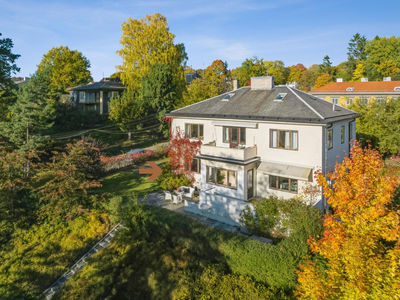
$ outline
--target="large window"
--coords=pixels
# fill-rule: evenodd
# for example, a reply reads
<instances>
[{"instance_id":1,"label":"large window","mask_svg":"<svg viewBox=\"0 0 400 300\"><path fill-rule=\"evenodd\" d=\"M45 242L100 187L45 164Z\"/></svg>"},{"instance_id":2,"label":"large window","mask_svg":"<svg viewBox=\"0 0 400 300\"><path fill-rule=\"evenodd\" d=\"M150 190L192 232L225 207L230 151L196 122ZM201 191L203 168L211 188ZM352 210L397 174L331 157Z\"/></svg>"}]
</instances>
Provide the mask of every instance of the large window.
<instances>
[{"instance_id":1,"label":"large window","mask_svg":"<svg viewBox=\"0 0 400 300\"><path fill-rule=\"evenodd\" d=\"M345 138L345 127L343 126L341 126L341 142L343 145Z\"/></svg>"},{"instance_id":2,"label":"large window","mask_svg":"<svg viewBox=\"0 0 400 300\"><path fill-rule=\"evenodd\" d=\"M93 93L86 93L86 101L89 102L95 102L95 93L91 92Z\"/></svg>"},{"instance_id":3,"label":"large window","mask_svg":"<svg viewBox=\"0 0 400 300\"><path fill-rule=\"evenodd\" d=\"M204 133L203 132L203 125L201 124L187 124L186 123L185 128L186 137L193 139L198 139L203 140Z\"/></svg>"},{"instance_id":4,"label":"large window","mask_svg":"<svg viewBox=\"0 0 400 300\"><path fill-rule=\"evenodd\" d=\"M269 185L270 189L273 189L285 191L293 193L297 193L298 191L298 180L282 177L281 177L270 175L269 177L270 181L269 179L270 184Z\"/></svg>"},{"instance_id":5,"label":"large window","mask_svg":"<svg viewBox=\"0 0 400 300\"><path fill-rule=\"evenodd\" d=\"M197 158L193 158L192 163L190 168L190 172L191 171L195 173L200 173L201 171L201 160ZM189 170L189 164L186 165L186 170Z\"/></svg>"},{"instance_id":6,"label":"large window","mask_svg":"<svg viewBox=\"0 0 400 300\"><path fill-rule=\"evenodd\" d=\"M331 104L332 103L336 105L338 105L339 102L337 101L340 99L336 98L332 98L331 100Z\"/></svg>"},{"instance_id":7,"label":"large window","mask_svg":"<svg viewBox=\"0 0 400 300\"><path fill-rule=\"evenodd\" d=\"M352 104L353 102L353 98L350 98L346 97L346 104L347 106Z\"/></svg>"},{"instance_id":8,"label":"large window","mask_svg":"<svg viewBox=\"0 0 400 300\"><path fill-rule=\"evenodd\" d=\"M270 146L271 148L275 148L293 150L297 150L298 148L298 132L296 131L273 130L272 130L271 128L270 133Z\"/></svg>"},{"instance_id":9,"label":"large window","mask_svg":"<svg viewBox=\"0 0 400 300\"><path fill-rule=\"evenodd\" d=\"M81 102L85 102L85 92L80 92L79 95L79 101Z\"/></svg>"},{"instance_id":10,"label":"large window","mask_svg":"<svg viewBox=\"0 0 400 300\"><path fill-rule=\"evenodd\" d=\"M331 130L328 130L328 149L332 149L333 147L333 129L329 129Z\"/></svg>"},{"instance_id":11,"label":"large window","mask_svg":"<svg viewBox=\"0 0 400 300\"><path fill-rule=\"evenodd\" d=\"M207 167L207 183L209 183L229 188L236 189L237 185L237 172L235 171L218 168L212 167Z\"/></svg>"},{"instance_id":12,"label":"large window","mask_svg":"<svg viewBox=\"0 0 400 300\"><path fill-rule=\"evenodd\" d=\"M109 91L108 94L108 98L114 98L118 97L118 91Z\"/></svg>"},{"instance_id":13,"label":"large window","mask_svg":"<svg viewBox=\"0 0 400 300\"><path fill-rule=\"evenodd\" d=\"M226 143L238 143L243 145L246 144L246 128L244 127L223 127L223 142Z\"/></svg>"}]
</instances>

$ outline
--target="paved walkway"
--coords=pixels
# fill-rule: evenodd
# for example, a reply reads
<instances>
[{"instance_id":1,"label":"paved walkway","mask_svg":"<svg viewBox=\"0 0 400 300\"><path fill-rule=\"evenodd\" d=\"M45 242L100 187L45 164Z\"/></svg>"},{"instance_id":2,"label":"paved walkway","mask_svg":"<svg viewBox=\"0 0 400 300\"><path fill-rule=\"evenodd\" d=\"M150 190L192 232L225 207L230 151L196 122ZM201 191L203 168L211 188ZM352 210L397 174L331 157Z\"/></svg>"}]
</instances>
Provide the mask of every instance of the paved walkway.
<instances>
[{"instance_id":1,"label":"paved walkway","mask_svg":"<svg viewBox=\"0 0 400 300\"><path fill-rule=\"evenodd\" d=\"M237 232L247 234L239 230L239 227L223 223L219 221L203 216L189 212L184 211L184 203L176 204L172 204L172 201L165 201L164 193L161 190L160 192L156 192L148 194L146 198L146 204L162 207L181 214L186 216L199 222L205 225L221 228L233 232ZM139 198L139 202L143 201L143 198Z\"/></svg>"}]
</instances>

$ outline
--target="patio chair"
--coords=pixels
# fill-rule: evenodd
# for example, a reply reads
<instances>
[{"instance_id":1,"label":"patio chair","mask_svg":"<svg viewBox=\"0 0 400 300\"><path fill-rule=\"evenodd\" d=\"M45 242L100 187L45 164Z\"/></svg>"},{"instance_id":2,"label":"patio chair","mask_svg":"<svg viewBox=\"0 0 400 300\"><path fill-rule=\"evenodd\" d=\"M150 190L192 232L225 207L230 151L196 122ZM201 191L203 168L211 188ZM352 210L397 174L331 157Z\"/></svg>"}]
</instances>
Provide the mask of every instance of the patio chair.
<instances>
[{"instance_id":1,"label":"patio chair","mask_svg":"<svg viewBox=\"0 0 400 300\"><path fill-rule=\"evenodd\" d=\"M170 191L163 191L165 195L165 200L167 201L168 200L172 200L172 196Z\"/></svg>"},{"instance_id":2,"label":"patio chair","mask_svg":"<svg viewBox=\"0 0 400 300\"><path fill-rule=\"evenodd\" d=\"M195 189L191 187L187 187L183 186L181 187L180 187L183 191L183 196L189 198L193 199L193 194L194 196Z\"/></svg>"},{"instance_id":3,"label":"patio chair","mask_svg":"<svg viewBox=\"0 0 400 300\"><path fill-rule=\"evenodd\" d=\"M179 204L181 202L180 197L179 197L176 195L171 196L173 197L173 204Z\"/></svg>"}]
</instances>

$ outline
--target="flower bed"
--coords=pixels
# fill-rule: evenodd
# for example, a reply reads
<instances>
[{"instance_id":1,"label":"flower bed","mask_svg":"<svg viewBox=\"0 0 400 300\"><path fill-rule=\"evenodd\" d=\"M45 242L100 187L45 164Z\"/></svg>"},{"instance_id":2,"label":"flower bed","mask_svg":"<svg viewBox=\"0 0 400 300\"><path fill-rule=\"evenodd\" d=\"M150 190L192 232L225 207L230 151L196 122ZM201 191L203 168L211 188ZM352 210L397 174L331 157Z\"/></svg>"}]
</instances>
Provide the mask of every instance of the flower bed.
<instances>
[{"instance_id":1,"label":"flower bed","mask_svg":"<svg viewBox=\"0 0 400 300\"><path fill-rule=\"evenodd\" d=\"M132 165L138 165L142 164L147 161L157 159L167 155L168 151L168 145L162 145L157 147L153 150L146 150L143 152L131 153L123 154L111 157L107 157L103 156L101 157L101 161L106 172L114 169L118 169Z\"/></svg>"}]
</instances>

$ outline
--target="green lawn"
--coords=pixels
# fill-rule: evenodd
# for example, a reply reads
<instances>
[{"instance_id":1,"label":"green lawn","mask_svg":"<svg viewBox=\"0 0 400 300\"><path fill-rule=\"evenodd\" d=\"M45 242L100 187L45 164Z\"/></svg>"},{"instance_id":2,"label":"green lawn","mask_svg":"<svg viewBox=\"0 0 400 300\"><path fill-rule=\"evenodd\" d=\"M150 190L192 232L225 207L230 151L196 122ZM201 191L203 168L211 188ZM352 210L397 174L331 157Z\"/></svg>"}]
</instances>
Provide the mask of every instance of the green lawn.
<instances>
[{"instance_id":1,"label":"green lawn","mask_svg":"<svg viewBox=\"0 0 400 300\"><path fill-rule=\"evenodd\" d=\"M97 190L103 193L108 192L118 196L127 196L136 193L140 197L153 192L160 190L160 187L153 181L147 181L147 178L151 175L143 175L139 174L139 168L141 167L133 166L132 167L116 172L101 179L100 182L103 186ZM169 160L167 158L156 161L156 163L159 165L164 163Z\"/></svg>"}]
</instances>

